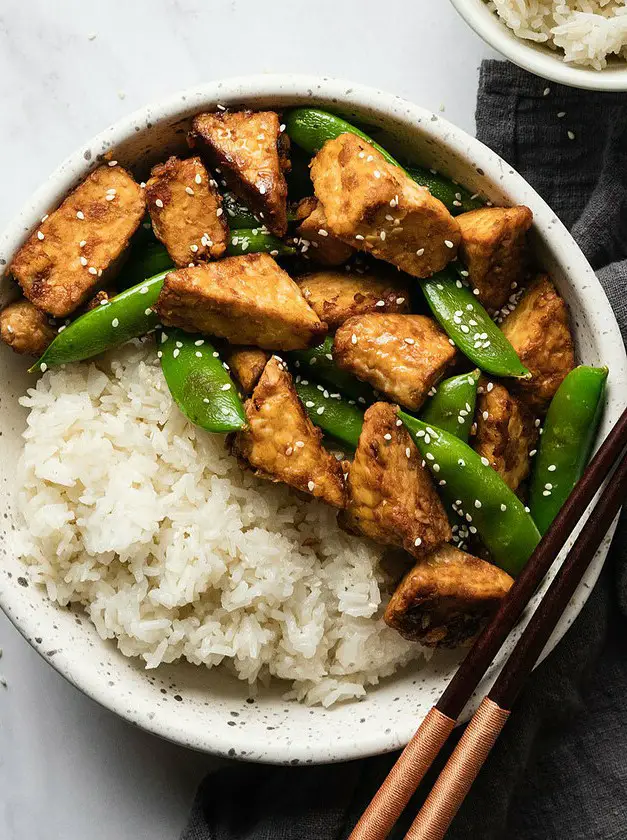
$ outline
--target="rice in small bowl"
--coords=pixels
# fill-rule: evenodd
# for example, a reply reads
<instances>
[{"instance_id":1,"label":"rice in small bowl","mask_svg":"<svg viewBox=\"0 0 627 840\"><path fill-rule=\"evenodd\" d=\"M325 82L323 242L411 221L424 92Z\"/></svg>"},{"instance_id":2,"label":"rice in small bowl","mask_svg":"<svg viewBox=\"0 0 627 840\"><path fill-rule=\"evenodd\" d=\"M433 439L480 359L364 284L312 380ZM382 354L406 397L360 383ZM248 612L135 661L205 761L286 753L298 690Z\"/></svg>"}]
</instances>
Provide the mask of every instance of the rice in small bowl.
<instances>
[{"instance_id":1,"label":"rice in small bowl","mask_svg":"<svg viewBox=\"0 0 627 840\"><path fill-rule=\"evenodd\" d=\"M603 90L627 90L627 7L622 0L451 0L456 9L473 29L489 44L516 64L544 78L575 87Z\"/></svg>"},{"instance_id":2,"label":"rice in small bowl","mask_svg":"<svg viewBox=\"0 0 627 840\"><path fill-rule=\"evenodd\" d=\"M241 472L219 441L189 425L174 407L163 384L154 346L149 341L133 343L94 362L46 372L38 382L26 373L24 361L0 347L0 446L0 604L23 635L59 672L99 703L153 733L201 750L247 760L298 763L338 761L396 749L407 742L450 678L464 651L438 652L427 661L423 649L409 645L379 623L387 586L377 547L339 531L332 511ZM183 147L191 115L221 105L276 108L313 103L381 129L380 138L392 151L428 163L500 205L526 204L534 213L533 249L571 308L579 361L591 365L607 364L612 372L601 436L605 435L618 415L627 378L625 353L614 317L591 268L564 227L529 185L490 150L441 118L399 98L350 83L316 78L264 76L209 83L137 112L80 147L39 190L0 238L0 264L4 265L41 218L108 153L137 173ZM609 534L546 650L558 641L585 601L607 552ZM497 669L523 627L523 621L495 663ZM494 668L477 690L484 693L494 676ZM8 295L11 286L3 281L0 295Z\"/></svg>"}]
</instances>

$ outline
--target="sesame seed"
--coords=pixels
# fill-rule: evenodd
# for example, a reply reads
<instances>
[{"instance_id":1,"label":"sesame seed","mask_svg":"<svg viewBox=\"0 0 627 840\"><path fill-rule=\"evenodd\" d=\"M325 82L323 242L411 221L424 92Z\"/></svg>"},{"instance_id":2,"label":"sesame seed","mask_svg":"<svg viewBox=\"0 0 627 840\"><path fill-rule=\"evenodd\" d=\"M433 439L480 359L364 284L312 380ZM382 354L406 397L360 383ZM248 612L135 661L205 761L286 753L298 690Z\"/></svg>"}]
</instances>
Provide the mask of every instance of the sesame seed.
<instances>
[{"instance_id":1,"label":"sesame seed","mask_svg":"<svg viewBox=\"0 0 627 840\"><path fill-rule=\"evenodd\" d=\"M473 521L472 516L468 513L466 513L465 516L465 518L469 523Z\"/></svg>"},{"instance_id":2,"label":"sesame seed","mask_svg":"<svg viewBox=\"0 0 627 840\"><path fill-rule=\"evenodd\" d=\"M185 189L186 193L191 196L194 196L194 191L191 187L187 186Z\"/></svg>"},{"instance_id":3,"label":"sesame seed","mask_svg":"<svg viewBox=\"0 0 627 840\"><path fill-rule=\"evenodd\" d=\"M404 342L408 344L409 345L413 345L415 344L415 340L413 338L409 338L409 337L404 339Z\"/></svg>"},{"instance_id":4,"label":"sesame seed","mask_svg":"<svg viewBox=\"0 0 627 840\"><path fill-rule=\"evenodd\" d=\"M476 499L474 503L475 507L475 508L480 509L482 506L482 504L480 500Z\"/></svg>"},{"instance_id":5,"label":"sesame seed","mask_svg":"<svg viewBox=\"0 0 627 840\"><path fill-rule=\"evenodd\" d=\"M426 452L426 459L432 461L434 460L434 456L432 453L428 452L427 454Z\"/></svg>"},{"instance_id":6,"label":"sesame seed","mask_svg":"<svg viewBox=\"0 0 627 840\"><path fill-rule=\"evenodd\" d=\"M451 248L451 249L455 247L453 242L452 241L447 239L448 240L444 240L444 244L449 248Z\"/></svg>"},{"instance_id":7,"label":"sesame seed","mask_svg":"<svg viewBox=\"0 0 627 840\"><path fill-rule=\"evenodd\" d=\"M303 441L299 440L295 442L295 446L298 448L303 448L305 445Z\"/></svg>"},{"instance_id":8,"label":"sesame seed","mask_svg":"<svg viewBox=\"0 0 627 840\"><path fill-rule=\"evenodd\" d=\"M84 214L83 212L79 210L76 214L76 218L80 220L84 220L85 218Z\"/></svg>"},{"instance_id":9,"label":"sesame seed","mask_svg":"<svg viewBox=\"0 0 627 840\"><path fill-rule=\"evenodd\" d=\"M44 362L43 361L40 365L40 370L43 374L47 369L47 364Z\"/></svg>"},{"instance_id":10,"label":"sesame seed","mask_svg":"<svg viewBox=\"0 0 627 840\"><path fill-rule=\"evenodd\" d=\"M537 429L540 426L541 420L538 418L537 417L534 421L534 425Z\"/></svg>"},{"instance_id":11,"label":"sesame seed","mask_svg":"<svg viewBox=\"0 0 627 840\"><path fill-rule=\"evenodd\" d=\"M550 87L546 87L543 92L543 96L548 96L550 92Z\"/></svg>"},{"instance_id":12,"label":"sesame seed","mask_svg":"<svg viewBox=\"0 0 627 840\"><path fill-rule=\"evenodd\" d=\"M552 484L547 482L546 484L545 482L544 488L548 490L552 490L553 489L553 485Z\"/></svg>"},{"instance_id":13,"label":"sesame seed","mask_svg":"<svg viewBox=\"0 0 627 840\"><path fill-rule=\"evenodd\" d=\"M478 296L480 293L479 289L473 289L472 291L473 295Z\"/></svg>"},{"instance_id":14,"label":"sesame seed","mask_svg":"<svg viewBox=\"0 0 627 840\"><path fill-rule=\"evenodd\" d=\"M266 191L266 187L264 185L260 185L259 188L259 192L261 195L265 195Z\"/></svg>"},{"instance_id":15,"label":"sesame seed","mask_svg":"<svg viewBox=\"0 0 627 840\"><path fill-rule=\"evenodd\" d=\"M464 460L460 458L459 460L458 458L458 465L462 467L465 467L466 464ZM461 505L461 502L460 503Z\"/></svg>"},{"instance_id":16,"label":"sesame seed","mask_svg":"<svg viewBox=\"0 0 627 840\"><path fill-rule=\"evenodd\" d=\"M407 458L410 458L411 456L411 454L410 447L406 447L405 452Z\"/></svg>"},{"instance_id":17,"label":"sesame seed","mask_svg":"<svg viewBox=\"0 0 627 840\"><path fill-rule=\"evenodd\" d=\"M575 139L575 135L574 132L570 131L568 131L567 134L568 137L571 141Z\"/></svg>"},{"instance_id":18,"label":"sesame seed","mask_svg":"<svg viewBox=\"0 0 627 840\"><path fill-rule=\"evenodd\" d=\"M230 390L231 386L231 384L230 383L226 383L221 386L221 391L226 391Z\"/></svg>"},{"instance_id":19,"label":"sesame seed","mask_svg":"<svg viewBox=\"0 0 627 840\"><path fill-rule=\"evenodd\" d=\"M376 302L375 306L378 307L383 307L385 306L385 302L382 300L380 300Z\"/></svg>"},{"instance_id":20,"label":"sesame seed","mask_svg":"<svg viewBox=\"0 0 627 840\"><path fill-rule=\"evenodd\" d=\"M309 481L307 486L310 492L314 492L313 491L315 487L315 483L313 481Z\"/></svg>"},{"instance_id":21,"label":"sesame seed","mask_svg":"<svg viewBox=\"0 0 627 840\"><path fill-rule=\"evenodd\" d=\"M82 266L87 266L88 262L88 261L85 257L81 256L80 258L80 262Z\"/></svg>"},{"instance_id":22,"label":"sesame seed","mask_svg":"<svg viewBox=\"0 0 627 840\"><path fill-rule=\"evenodd\" d=\"M111 323L112 327L117 328L119 325L119 320L118 318L114 318Z\"/></svg>"},{"instance_id":23,"label":"sesame seed","mask_svg":"<svg viewBox=\"0 0 627 840\"><path fill-rule=\"evenodd\" d=\"M202 358L202 353L199 351L195 351L195 356L198 358Z\"/></svg>"},{"instance_id":24,"label":"sesame seed","mask_svg":"<svg viewBox=\"0 0 627 840\"><path fill-rule=\"evenodd\" d=\"M463 324L460 327L461 331L464 333L469 333L469 327Z\"/></svg>"},{"instance_id":25,"label":"sesame seed","mask_svg":"<svg viewBox=\"0 0 627 840\"><path fill-rule=\"evenodd\" d=\"M374 174L373 172L375 178L378 179L381 177L381 174L379 170L374 170Z\"/></svg>"},{"instance_id":26,"label":"sesame seed","mask_svg":"<svg viewBox=\"0 0 627 840\"><path fill-rule=\"evenodd\" d=\"M212 354L213 357L215 358L219 358L219 353L216 351L215 350Z\"/></svg>"},{"instance_id":27,"label":"sesame seed","mask_svg":"<svg viewBox=\"0 0 627 840\"><path fill-rule=\"evenodd\" d=\"M525 506L524 509L526 513L530 513L530 508L527 506Z\"/></svg>"},{"instance_id":28,"label":"sesame seed","mask_svg":"<svg viewBox=\"0 0 627 840\"><path fill-rule=\"evenodd\" d=\"M484 421L487 421L489 416L489 415L488 411L483 411L482 413L482 417Z\"/></svg>"},{"instance_id":29,"label":"sesame seed","mask_svg":"<svg viewBox=\"0 0 627 840\"><path fill-rule=\"evenodd\" d=\"M384 439L389 441L392 439L392 435L389 433L387 433L383 435Z\"/></svg>"},{"instance_id":30,"label":"sesame seed","mask_svg":"<svg viewBox=\"0 0 627 840\"><path fill-rule=\"evenodd\" d=\"M158 198L157 198L155 202L155 205L159 208L163 208L164 206L164 204L162 200Z\"/></svg>"},{"instance_id":31,"label":"sesame seed","mask_svg":"<svg viewBox=\"0 0 627 840\"><path fill-rule=\"evenodd\" d=\"M288 446L285 451L286 456L290 456L293 452L293 448L292 446Z\"/></svg>"},{"instance_id":32,"label":"sesame seed","mask_svg":"<svg viewBox=\"0 0 627 840\"><path fill-rule=\"evenodd\" d=\"M494 386L495 385L491 382L490 381L487 385L487 392L489 393L493 390Z\"/></svg>"},{"instance_id":33,"label":"sesame seed","mask_svg":"<svg viewBox=\"0 0 627 840\"><path fill-rule=\"evenodd\" d=\"M432 466L433 471L437 473L440 471L440 465L436 463L435 462Z\"/></svg>"},{"instance_id":34,"label":"sesame seed","mask_svg":"<svg viewBox=\"0 0 627 840\"><path fill-rule=\"evenodd\" d=\"M379 236L380 234L380 239L384 242L386 238L386 234L385 230L381 230Z\"/></svg>"},{"instance_id":35,"label":"sesame seed","mask_svg":"<svg viewBox=\"0 0 627 840\"><path fill-rule=\"evenodd\" d=\"M566 115L566 112L564 111L559 111L561 112L557 112L557 117L561 119L562 118Z\"/></svg>"},{"instance_id":36,"label":"sesame seed","mask_svg":"<svg viewBox=\"0 0 627 840\"><path fill-rule=\"evenodd\" d=\"M356 334L352 334L351 339L351 341L353 345L357 344L357 338Z\"/></svg>"},{"instance_id":37,"label":"sesame seed","mask_svg":"<svg viewBox=\"0 0 627 840\"><path fill-rule=\"evenodd\" d=\"M93 275L97 275L98 271L95 267L91 266L93 267L89 267L88 272Z\"/></svg>"},{"instance_id":38,"label":"sesame seed","mask_svg":"<svg viewBox=\"0 0 627 840\"><path fill-rule=\"evenodd\" d=\"M421 256L425 253L425 249L423 248L421 248L416 251L416 255L420 257Z\"/></svg>"},{"instance_id":39,"label":"sesame seed","mask_svg":"<svg viewBox=\"0 0 627 840\"><path fill-rule=\"evenodd\" d=\"M37 237L40 241L44 240L45 236L44 235L41 231L37 231Z\"/></svg>"},{"instance_id":40,"label":"sesame seed","mask_svg":"<svg viewBox=\"0 0 627 840\"><path fill-rule=\"evenodd\" d=\"M404 297L400 297L396 299L396 303L398 304L402 304L405 300L405 298Z\"/></svg>"},{"instance_id":41,"label":"sesame seed","mask_svg":"<svg viewBox=\"0 0 627 840\"><path fill-rule=\"evenodd\" d=\"M218 208L216 211L216 216L219 217L223 215L223 210L222 208Z\"/></svg>"},{"instance_id":42,"label":"sesame seed","mask_svg":"<svg viewBox=\"0 0 627 840\"><path fill-rule=\"evenodd\" d=\"M456 279L456 287L460 289L463 287L462 281L458 279L457 281Z\"/></svg>"},{"instance_id":43,"label":"sesame seed","mask_svg":"<svg viewBox=\"0 0 627 840\"><path fill-rule=\"evenodd\" d=\"M543 491L542 495L546 497L551 495L551 491L549 490L543 490Z\"/></svg>"},{"instance_id":44,"label":"sesame seed","mask_svg":"<svg viewBox=\"0 0 627 840\"><path fill-rule=\"evenodd\" d=\"M201 184L202 182L202 178L199 172L195 176L195 183L197 184Z\"/></svg>"},{"instance_id":45,"label":"sesame seed","mask_svg":"<svg viewBox=\"0 0 627 840\"><path fill-rule=\"evenodd\" d=\"M455 346L455 342L451 339L449 338L448 340L450 345L454 347Z\"/></svg>"},{"instance_id":46,"label":"sesame seed","mask_svg":"<svg viewBox=\"0 0 627 840\"><path fill-rule=\"evenodd\" d=\"M489 460L484 456L482 456L481 459L481 463L485 466L489 466Z\"/></svg>"},{"instance_id":47,"label":"sesame seed","mask_svg":"<svg viewBox=\"0 0 627 840\"><path fill-rule=\"evenodd\" d=\"M417 547L421 545L422 543L422 539L419 537L417 537L414 542L414 545Z\"/></svg>"},{"instance_id":48,"label":"sesame seed","mask_svg":"<svg viewBox=\"0 0 627 840\"><path fill-rule=\"evenodd\" d=\"M316 413L319 415L321 415L323 414L325 409L324 406L321 406L316 409Z\"/></svg>"},{"instance_id":49,"label":"sesame seed","mask_svg":"<svg viewBox=\"0 0 627 840\"><path fill-rule=\"evenodd\" d=\"M356 240L362 241L364 240L364 236L360 234L356 234L355 237Z\"/></svg>"},{"instance_id":50,"label":"sesame seed","mask_svg":"<svg viewBox=\"0 0 627 840\"><path fill-rule=\"evenodd\" d=\"M105 200L107 201L111 201L115 199L115 194L110 193L105 196Z\"/></svg>"},{"instance_id":51,"label":"sesame seed","mask_svg":"<svg viewBox=\"0 0 627 840\"><path fill-rule=\"evenodd\" d=\"M312 401L307 401L306 400L305 405L307 408L313 408L315 405L316 404Z\"/></svg>"},{"instance_id":52,"label":"sesame seed","mask_svg":"<svg viewBox=\"0 0 627 840\"><path fill-rule=\"evenodd\" d=\"M552 464L547 467L547 468L549 472L554 472L556 469L556 465L554 464Z\"/></svg>"},{"instance_id":53,"label":"sesame seed","mask_svg":"<svg viewBox=\"0 0 627 840\"><path fill-rule=\"evenodd\" d=\"M398 427L402 426L402 420L398 419L396 421L396 426Z\"/></svg>"}]
</instances>

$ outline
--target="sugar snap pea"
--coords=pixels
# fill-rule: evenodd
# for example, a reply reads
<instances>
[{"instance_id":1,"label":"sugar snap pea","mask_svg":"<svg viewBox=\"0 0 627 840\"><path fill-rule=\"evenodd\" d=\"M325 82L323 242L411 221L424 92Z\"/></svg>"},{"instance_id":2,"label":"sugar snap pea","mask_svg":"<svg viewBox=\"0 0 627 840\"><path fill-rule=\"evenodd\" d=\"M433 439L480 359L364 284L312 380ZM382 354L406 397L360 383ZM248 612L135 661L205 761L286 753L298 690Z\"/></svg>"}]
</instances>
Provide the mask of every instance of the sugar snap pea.
<instances>
[{"instance_id":1,"label":"sugar snap pea","mask_svg":"<svg viewBox=\"0 0 627 840\"><path fill-rule=\"evenodd\" d=\"M288 357L291 363L302 377L307 379L312 378L337 390L349 399L364 405L374 402L376 398L372 389L367 385L346 372L339 369L333 360L332 352L333 344L333 336L327 336L322 344L306 350L289 352Z\"/></svg>"},{"instance_id":2,"label":"sugar snap pea","mask_svg":"<svg viewBox=\"0 0 627 840\"><path fill-rule=\"evenodd\" d=\"M286 256L296 254L296 249L266 231L261 227L257 228L232 230L230 234L227 251L230 256L236 256L249 253L258 253L263 252L268 253L272 256Z\"/></svg>"},{"instance_id":3,"label":"sugar snap pea","mask_svg":"<svg viewBox=\"0 0 627 840\"><path fill-rule=\"evenodd\" d=\"M326 433L352 449L356 448L363 424L363 412L354 404L349 403L338 391L328 391L323 385L295 378L295 388L312 422L319 427Z\"/></svg>"},{"instance_id":4,"label":"sugar snap pea","mask_svg":"<svg viewBox=\"0 0 627 840\"><path fill-rule=\"evenodd\" d=\"M59 333L30 371L44 371L48 368L71 362L81 361L95 356L134 338L142 336L155 329L159 322L158 317L152 308L156 302L162 287L167 270L130 288L76 319Z\"/></svg>"},{"instance_id":5,"label":"sugar snap pea","mask_svg":"<svg viewBox=\"0 0 627 840\"><path fill-rule=\"evenodd\" d=\"M447 431L467 444L474 416L479 370L452 377L441 382L437 387L436 393L431 397L423 409L421 416L422 421Z\"/></svg>"},{"instance_id":6,"label":"sugar snap pea","mask_svg":"<svg viewBox=\"0 0 627 840\"><path fill-rule=\"evenodd\" d=\"M540 539L539 531L520 500L491 467L484 464L478 454L466 444L451 434L400 411L399 417L411 434L427 465L440 485L444 480L448 496L455 499L453 510L466 522L471 533L477 533L490 553L493 562L515 577L523 568Z\"/></svg>"},{"instance_id":7,"label":"sugar snap pea","mask_svg":"<svg viewBox=\"0 0 627 840\"><path fill-rule=\"evenodd\" d=\"M195 424L211 432L226 433L239 430L247 424L244 407L234 384L222 363L216 350L203 336L191 334L178 329L161 331L159 340L158 353L166 382L173 398L183 413Z\"/></svg>"},{"instance_id":8,"label":"sugar snap pea","mask_svg":"<svg viewBox=\"0 0 627 840\"><path fill-rule=\"evenodd\" d=\"M583 472L588 460L603 410L603 397L608 371L607 367L595 368L582 365L571 371L564 379L549 406L532 473L529 504L533 518L541 533L545 533Z\"/></svg>"},{"instance_id":9,"label":"sugar snap pea","mask_svg":"<svg viewBox=\"0 0 627 840\"><path fill-rule=\"evenodd\" d=\"M327 141L345 133L353 133L377 149L387 161L402 168L401 164L380 145L365 133L342 118L323 110L311 108L294 108L285 117L286 130L291 140L312 155L317 153ZM410 177L420 185L428 187L433 196L442 201L450 212L454 215L483 206L482 202L467 190L441 175L424 168L412 165L405 168Z\"/></svg>"},{"instance_id":10,"label":"sugar snap pea","mask_svg":"<svg viewBox=\"0 0 627 840\"><path fill-rule=\"evenodd\" d=\"M473 294L460 275L460 269L448 267L425 280L421 280L420 284L428 304L439 323L462 353L482 370L495 376L510 377L524 377L530 372L523 366L514 349L505 336Z\"/></svg>"}]
</instances>

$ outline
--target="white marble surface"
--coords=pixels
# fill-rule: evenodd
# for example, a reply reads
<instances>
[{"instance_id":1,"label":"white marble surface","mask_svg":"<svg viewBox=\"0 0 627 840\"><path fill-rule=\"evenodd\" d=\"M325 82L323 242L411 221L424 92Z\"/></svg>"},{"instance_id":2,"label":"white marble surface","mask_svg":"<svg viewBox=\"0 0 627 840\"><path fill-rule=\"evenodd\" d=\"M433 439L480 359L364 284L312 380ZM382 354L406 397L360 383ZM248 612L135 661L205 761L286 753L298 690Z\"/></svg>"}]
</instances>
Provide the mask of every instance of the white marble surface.
<instances>
[{"instance_id":1,"label":"white marble surface","mask_svg":"<svg viewBox=\"0 0 627 840\"><path fill-rule=\"evenodd\" d=\"M105 3L86 3L82 0L4 0L0 6L0 99L3 115L0 130L0 228L67 153L109 123L145 103L189 85L224 76L269 72L316 73L341 77L393 91L445 116L469 131L473 131L478 64L491 53L462 22L445 0L397 0L391 5L372 0L272 0L266 4L247 0L109 0ZM5 840L107 840L121 838L168 840L179 836L197 783L212 760L161 741L130 727L80 694L40 659L0 614L0 674L8 684L0 689L0 839Z\"/></svg>"}]
</instances>

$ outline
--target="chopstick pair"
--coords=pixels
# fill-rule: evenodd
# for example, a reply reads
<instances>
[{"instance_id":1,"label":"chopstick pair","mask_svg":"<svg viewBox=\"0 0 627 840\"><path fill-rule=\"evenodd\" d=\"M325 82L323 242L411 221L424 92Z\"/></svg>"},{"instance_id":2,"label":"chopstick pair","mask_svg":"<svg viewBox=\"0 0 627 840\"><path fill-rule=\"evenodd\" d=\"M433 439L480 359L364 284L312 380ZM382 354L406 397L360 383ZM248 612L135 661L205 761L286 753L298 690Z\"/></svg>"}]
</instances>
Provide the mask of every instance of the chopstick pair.
<instances>
[{"instance_id":1,"label":"chopstick pair","mask_svg":"<svg viewBox=\"0 0 627 840\"><path fill-rule=\"evenodd\" d=\"M490 622L476 640L438 702L429 712L395 764L350 835L349 840L385 840L427 771L450 735L464 707L568 538L617 462L616 469L558 573L537 608L494 685L477 710L406 836L406 840L441 840L506 722L513 704L556 624L627 495L627 457L621 455L627 444L627 414L625 410L589 465Z\"/></svg>"}]
</instances>

